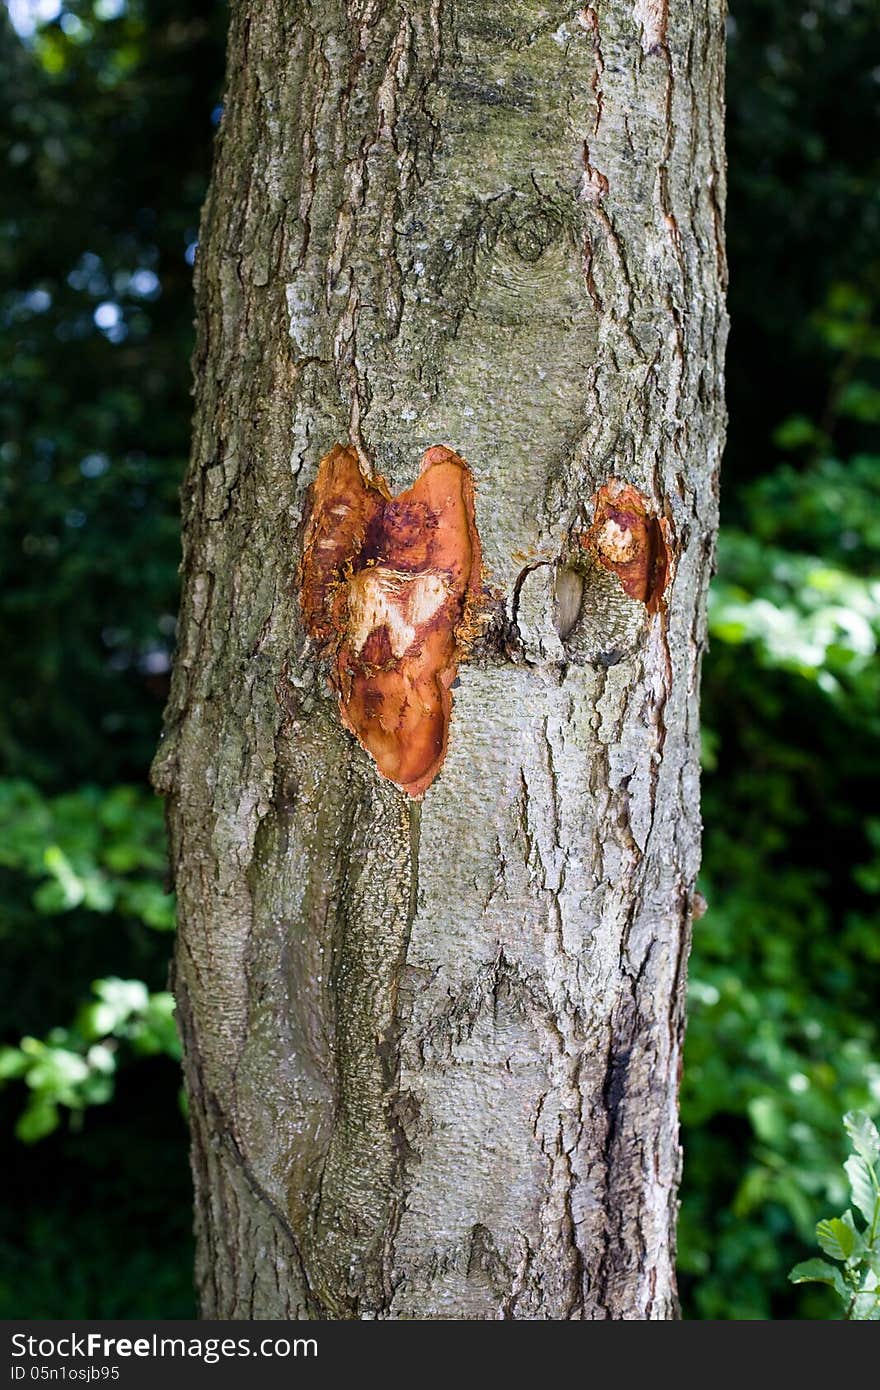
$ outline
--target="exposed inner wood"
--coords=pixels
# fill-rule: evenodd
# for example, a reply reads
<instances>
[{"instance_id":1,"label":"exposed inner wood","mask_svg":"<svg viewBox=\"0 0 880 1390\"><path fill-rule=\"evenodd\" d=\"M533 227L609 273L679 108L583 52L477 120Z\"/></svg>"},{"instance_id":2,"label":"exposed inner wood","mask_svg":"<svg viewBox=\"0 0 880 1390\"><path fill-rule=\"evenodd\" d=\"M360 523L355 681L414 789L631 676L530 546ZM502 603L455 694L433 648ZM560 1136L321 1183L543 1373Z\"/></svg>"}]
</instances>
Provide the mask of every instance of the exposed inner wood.
<instances>
[{"instance_id":1,"label":"exposed inner wood","mask_svg":"<svg viewBox=\"0 0 880 1390\"><path fill-rule=\"evenodd\" d=\"M481 559L470 470L464 460L443 445L426 450L419 479L395 500L381 476L363 480L356 451L335 446L319 464L307 530L301 572L301 606L310 635L332 658L331 681L339 696L341 720L374 759L379 772L414 798L423 795L440 770L447 749L452 705L450 690L464 651L470 616L480 597Z\"/></svg>"},{"instance_id":2,"label":"exposed inner wood","mask_svg":"<svg viewBox=\"0 0 880 1390\"><path fill-rule=\"evenodd\" d=\"M598 562L617 576L626 595L646 605L649 613L660 612L673 574L673 535L668 519L658 515L650 500L636 488L619 480L611 480L600 488L596 494L594 522L582 541Z\"/></svg>"}]
</instances>

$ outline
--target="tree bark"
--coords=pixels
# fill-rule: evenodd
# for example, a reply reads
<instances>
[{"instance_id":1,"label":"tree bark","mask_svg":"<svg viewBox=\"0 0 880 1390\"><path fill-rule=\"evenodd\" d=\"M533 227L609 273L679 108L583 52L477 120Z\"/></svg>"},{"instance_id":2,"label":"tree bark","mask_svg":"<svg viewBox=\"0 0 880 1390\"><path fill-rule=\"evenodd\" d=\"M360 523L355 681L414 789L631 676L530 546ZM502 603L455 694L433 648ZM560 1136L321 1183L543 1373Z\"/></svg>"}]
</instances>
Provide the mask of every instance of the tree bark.
<instances>
[{"instance_id":1,"label":"tree bark","mask_svg":"<svg viewBox=\"0 0 880 1390\"><path fill-rule=\"evenodd\" d=\"M184 487L184 584L175 675L154 781L167 796L180 921L175 978L191 1116L199 1297L208 1318L667 1318L675 1316L674 1231L680 1162L677 1115L686 961L699 851L698 689L723 427L723 3L706 0L610 0L585 8L526 0L233 1L224 115L197 259L198 333L193 457ZM304 632L297 589L309 490L322 454L347 442L398 491L413 482L422 450L442 443L471 464L491 621L459 674L448 757L422 802L387 782L341 723L325 666ZM614 479L637 487L674 538L675 578L653 615L583 549L598 488Z\"/></svg>"}]
</instances>

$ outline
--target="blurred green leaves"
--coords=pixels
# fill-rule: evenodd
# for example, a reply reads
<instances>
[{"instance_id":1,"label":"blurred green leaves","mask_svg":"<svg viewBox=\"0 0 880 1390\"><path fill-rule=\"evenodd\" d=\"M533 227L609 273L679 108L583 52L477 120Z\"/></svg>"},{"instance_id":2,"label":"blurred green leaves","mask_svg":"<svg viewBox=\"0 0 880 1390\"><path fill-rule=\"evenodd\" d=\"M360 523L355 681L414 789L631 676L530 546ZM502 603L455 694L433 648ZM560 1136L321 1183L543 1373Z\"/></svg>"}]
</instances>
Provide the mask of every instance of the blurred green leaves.
<instances>
[{"instance_id":1,"label":"blurred green leaves","mask_svg":"<svg viewBox=\"0 0 880 1390\"><path fill-rule=\"evenodd\" d=\"M858 573L870 570L880 552L880 471L876 454L858 453L844 460L821 454L806 467L780 461L757 482L742 490L741 501L748 533L763 544L773 547L783 546L796 552L815 547L831 564L844 564L848 570Z\"/></svg>"},{"instance_id":2,"label":"blurred green leaves","mask_svg":"<svg viewBox=\"0 0 880 1390\"><path fill-rule=\"evenodd\" d=\"M161 877L166 865L161 803L147 792L133 786L86 787L47 799L29 781L0 779L0 866L39 882L31 898L37 913L51 917L78 909L132 919L145 926L164 932L174 927L174 899L162 890ZM91 998L79 1007L71 1027L53 1027L43 1039L27 1035L15 1046L0 1047L0 1082L20 1081L29 1089L28 1101L15 1126L16 1137L29 1144L45 1137L58 1128L63 1107L77 1117L87 1106L107 1103L114 1094L116 1074L122 1057L159 1054L180 1057L170 993L149 991L143 981L110 977L93 982Z\"/></svg>"},{"instance_id":3,"label":"blurred green leaves","mask_svg":"<svg viewBox=\"0 0 880 1390\"><path fill-rule=\"evenodd\" d=\"M85 787L51 798L44 797L34 785L22 779L0 780L0 864L41 881L33 894L33 904L41 914L63 913L81 906L99 913L115 912L136 919L155 930L171 930L174 926L174 898L163 890L161 882L166 862L161 803L148 792L132 786Z\"/></svg>"},{"instance_id":4,"label":"blurred green leaves","mask_svg":"<svg viewBox=\"0 0 880 1390\"><path fill-rule=\"evenodd\" d=\"M727 644L753 643L760 663L793 672L817 682L826 692L840 694L843 687L864 701L866 710L880 711L880 673L875 660L880 640L880 577L868 580L822 561L818 556L798 555L769 547L752 535L727 532L719 541L719 573L710 595L710 633ZM880 477L880 458L874 462Z\"/></svg>"},{"instance_id":5,"label":"blurred green leaves","mask_svg":"<svg viewBox=\"0 0 880 1390\"><path fill-rule=\"evenodd\" d=\"M17 1047L0 1047L0 1083L21 1080L31 1093L14 1129L19 1140L30 1144L51 1134L60 1123L62 1106L76 1116L88 1106L104 1104L113 1097L119 1060L128 1052L136 1056L164 1054L179 1059L179 1044L173 1018L174 1000L169 992L150 993L142 981L110 977L93 983L93 999L83 1005L70 1028L54 1027L43 1040L25 1036Z\"/></svg>"}]
</instances>

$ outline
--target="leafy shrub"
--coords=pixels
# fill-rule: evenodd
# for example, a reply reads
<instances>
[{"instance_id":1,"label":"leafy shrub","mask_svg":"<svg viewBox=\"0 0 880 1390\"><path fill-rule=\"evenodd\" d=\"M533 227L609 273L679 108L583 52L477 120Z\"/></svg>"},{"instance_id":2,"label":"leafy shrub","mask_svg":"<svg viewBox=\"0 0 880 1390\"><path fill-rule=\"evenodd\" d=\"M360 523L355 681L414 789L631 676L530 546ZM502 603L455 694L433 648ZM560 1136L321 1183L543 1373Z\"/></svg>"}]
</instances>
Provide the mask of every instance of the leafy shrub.
<instances>
[{"instance_id":1,"label":"leafy shrub","mask_svg":"<svg viewBox=\"0 0 880 1390\"><path fill-rule=\"evenodd\" d=\"M816 1225L816 1237L823 1252L843 1268L838 1267L820 1259L812 1259L798 1264L788 1276L796 1284L812 1283L829 1286L836 1292L843 1306L845 1320L880 1320L880 1166L880 1134L871 1119L859 1111L845 1115L844 1125L853 1149L845 1164L852 1202L865 1224L861 1230L850 1207L838 1218L826 1218Z\"/></svg>"}]
</instances>

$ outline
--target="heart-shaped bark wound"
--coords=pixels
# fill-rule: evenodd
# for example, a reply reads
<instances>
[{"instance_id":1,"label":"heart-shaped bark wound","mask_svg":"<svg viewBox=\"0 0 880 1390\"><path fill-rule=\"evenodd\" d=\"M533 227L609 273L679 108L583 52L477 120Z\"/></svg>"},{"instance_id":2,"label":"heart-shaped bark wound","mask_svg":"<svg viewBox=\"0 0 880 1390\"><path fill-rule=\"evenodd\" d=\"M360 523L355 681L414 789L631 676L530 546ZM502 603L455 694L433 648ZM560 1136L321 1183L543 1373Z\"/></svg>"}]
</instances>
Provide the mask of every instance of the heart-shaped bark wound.
<instances>
[{"instance_id":1,"label":"heart-shaped bark wound","mask_svg":"<svg viewBox=\"0 0 880 1390\"><path fill-rule=\"evenodd\" d=\"M422 795L438 773L446 753L452 704L451 687L463 653L468 620L480 596L481 554L475 519L473 480L467 463L451 450L438 446L424 453L419 480L409 489L392 499L384 479L363 480L355 450L337 446L319 463L301 568L301 604L307 631L332 656L331 682L338 694L342 721L374 759L380 772L414 798Z\"/></svg>"}]
</instances>

